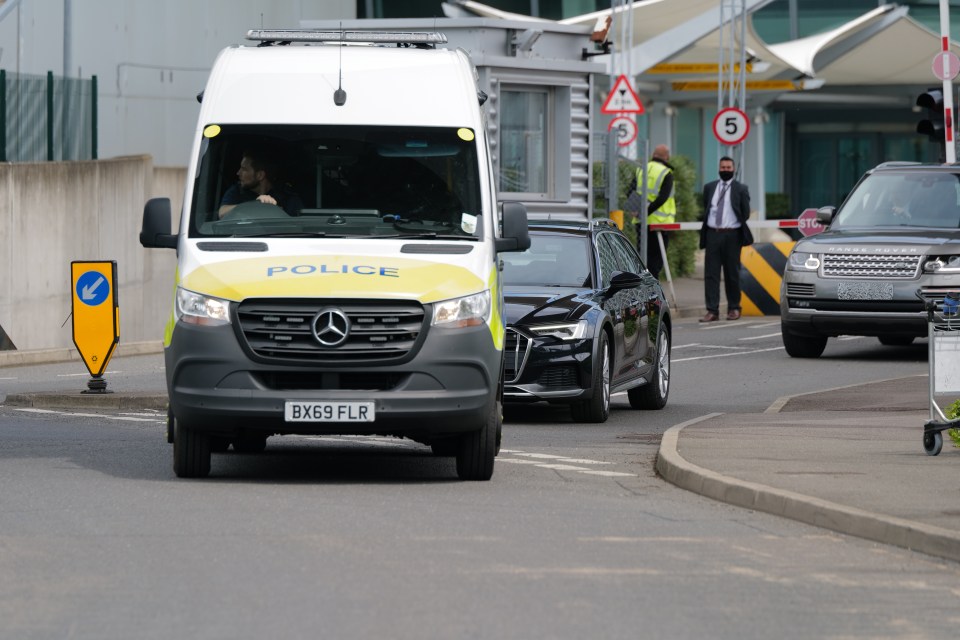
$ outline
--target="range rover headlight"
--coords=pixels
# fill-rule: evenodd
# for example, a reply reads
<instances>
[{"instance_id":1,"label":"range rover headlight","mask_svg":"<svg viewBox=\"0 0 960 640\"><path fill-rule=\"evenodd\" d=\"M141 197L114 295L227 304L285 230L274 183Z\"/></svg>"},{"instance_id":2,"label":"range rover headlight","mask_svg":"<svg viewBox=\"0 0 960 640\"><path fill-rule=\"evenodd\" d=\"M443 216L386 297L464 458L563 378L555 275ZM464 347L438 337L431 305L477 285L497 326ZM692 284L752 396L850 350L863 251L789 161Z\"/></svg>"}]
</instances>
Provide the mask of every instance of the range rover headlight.
<instances>
[{"instance_id":1,"label":"range rover headlight","mask_svg":"<svg viewBox=\"0 0 960 640\"><path fill-rule=\"evenodd\" d=\"M453 327L465 327L483 324L489 319L491 308L491 295L489 289L479 293L434 304L432 325Z\"/></svg>"},{"instance_id":2,"label":"range rover headlight","mask_svg":"<svg viewBox=\"0 0 960 640\"><path fill-rule=\"evenodd\" d=\"M571 340L582 339L587 335L588 321L582 320L574 323L559 323L527 327L529 331L539 337L554 337L563 340Z\"/></svg>"},{"instance_id":3,"label":"range rover headlight","mask_svg":"<svg viewBox=\"0 0 960 640\"><path fill-rule=\"evenodd\" d=\"M788 261L788 269L798 271L815 271L820 268L821 261L818 254L794 251L790 255Z\"/></svg>"},{"instance_id":4,"label":"range rover headlight","mask_svg":"<svg viewBox=\"0 0 960 640\"><path fill-rule=\"evenodd\" d=\"M923 266L924 271L930 273L944 273L953 274L960 273L960 256L939 256L928 259Z\"/></svg>"},{"instance_id":5,"label":"range rover headlight","mask_svg":"<svg viewBox=\"0 0 960 640\"><path fill-rule=\"evenodd\" d=\"M229 301L203 295L178 287L176 299L176 312L178 320L191 324L209 326L216 326L230 324L229 309Z\"/></svg>"}]
</instances>

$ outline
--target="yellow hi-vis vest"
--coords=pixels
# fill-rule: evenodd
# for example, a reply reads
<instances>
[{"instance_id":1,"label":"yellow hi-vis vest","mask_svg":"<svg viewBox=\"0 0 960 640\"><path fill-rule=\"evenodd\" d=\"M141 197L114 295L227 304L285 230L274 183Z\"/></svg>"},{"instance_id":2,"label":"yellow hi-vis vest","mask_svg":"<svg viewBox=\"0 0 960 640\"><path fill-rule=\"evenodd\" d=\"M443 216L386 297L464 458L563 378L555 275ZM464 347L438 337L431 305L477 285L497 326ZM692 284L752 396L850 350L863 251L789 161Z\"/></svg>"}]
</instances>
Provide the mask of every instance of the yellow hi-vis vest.
<instances>
[{"instance_id":1,"label":"yellow hi-vis vest","mask_svg":"<svg viewBox=\"0 0 960 640\"><path fill-rule=\"evenodd\" d=\"M648 204L656 199L663 181L671 171L669 167L659 162L650 161L647 165L647 194ZM658 210L648 215L647 224L657 224L674 223L676 214L676 204L673 191L668 198ZM637 169L637 183L642 179L642 169Z\"/></svg>"}]
</instances>

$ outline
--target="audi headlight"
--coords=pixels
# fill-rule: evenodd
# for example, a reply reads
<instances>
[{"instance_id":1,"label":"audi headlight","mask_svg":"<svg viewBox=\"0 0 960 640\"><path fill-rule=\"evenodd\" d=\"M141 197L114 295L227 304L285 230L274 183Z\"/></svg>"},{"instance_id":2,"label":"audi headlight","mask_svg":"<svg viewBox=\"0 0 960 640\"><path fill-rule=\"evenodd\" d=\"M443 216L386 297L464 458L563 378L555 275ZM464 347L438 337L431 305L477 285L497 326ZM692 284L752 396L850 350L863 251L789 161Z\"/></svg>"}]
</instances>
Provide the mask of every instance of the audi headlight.
<instances>
[{"instance_id":1,"label":"audi headlight","mask_svg":"<svg viewBox=\"0 0 960 640\"><path fill-rule=\"evenodd\" d=\"M453 328L474 326L484 324L489 319L491 308L491 295L489 289L485 291L472 295L436 303L433 310L433 325Z\"/></svg>"},{"instance_id":2,"label":"audi headlight","mask_svg":"<svg viewBox=\"0 0 960 640\"><path fill-rule=\"evenodd\" d=\"M178 319L183 322L197 325L216 326L230 324L229 309L229 302L224 300L200 294L178 287L176 299L176 310Z\"/></svg>"},{"instance_id":3,"label":"audi headlight","mask_svg":"<svg viewBox=\"0 0 960 640\"><path fill-rule=\"evenodd\" d=\"M818 254L794 251L790 255L788 261L788 269L798 271L815 271L820 268L821 261Z\"/></svg>"},{"instance_id":4,"label":"audi headlight","mask_svg":"<svg viewBox=\"0 0 960 640\"><path fill-rule=\"evenodd\" d=\"M960 256L941 256L931 258L924 263L923 268L924 272L929 272L953 274L960 273Z\"/></svg>"},{"instance_id":5,"label":"audi headlight","mask_svg":"<svg viewBox=\"0 0 960 640\"><path fill-rule=\"evenodd\" d=\"M571 340L582 339L587 335L588 321L582 320L574 323L559 323L546 325L532 326L527 329L538 337L554 337L563 340Z\"/></svg>"}]
</instances>

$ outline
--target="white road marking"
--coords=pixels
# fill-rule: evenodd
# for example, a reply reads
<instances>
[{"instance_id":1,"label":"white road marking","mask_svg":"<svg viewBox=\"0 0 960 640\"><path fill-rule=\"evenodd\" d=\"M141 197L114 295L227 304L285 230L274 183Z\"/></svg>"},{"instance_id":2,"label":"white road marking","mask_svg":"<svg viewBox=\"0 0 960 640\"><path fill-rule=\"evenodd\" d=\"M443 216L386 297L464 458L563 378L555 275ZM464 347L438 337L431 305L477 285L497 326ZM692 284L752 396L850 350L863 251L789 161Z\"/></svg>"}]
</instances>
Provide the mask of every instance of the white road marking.
<instances>
[{"instance_id":1,"label":"white road marking","mask_svg":"<svg viewBox=\"0 0 960 640\"><path fill-rule=\"evenodd\" d=\"M501 449L500 454L496 461L510 464L531 465L540 468L558 471L566 471L606 477L637 477L637 474L593 469L581 465L605 465L614 463L606 461L567 457L551 454L525 452L516 450ZM511 458L504 455L514 455L519 457Z\"/></svg>"},{"instance_id":2,"label":"white road marking","mask_svg":"<svg viewBox=\"0 0 960 640\"><path fill-rule=\"evenodd\" d=\"M672 346L671 350L676 350L680 349L693 347L700 346L701 343L689 343L691 344L676 345Z\"/></svg>"},{"instance_id":3,"label":"white road marking","mask_svg":"<svg viewBox=\"0 0 960 640\"><path fill-rule=\"evenodd\" d=\"M781 345L777 347L764 349L745 351L739 351L735 353L726 353L680 359L672 359L671 362L675 363L708 359L714 358L734 356L773 351L779 351L784 349Z\"/></svg>"},{"instance_id":4,"label":"white road marking","mask_svg":"<svg viewBox=\"0 0 960 640\"><path fill-rule=\"evenodd\" d=\"M778 332L756 336L744 337L738 338L739 341L759 340L762 339L781 336L781 332Z\"/></svg>"},{"instance_id":5,"label":"white road marking","mask_svg":"<svg viewBox=\"0 0 960 640\"><path fill-rule=\"evenodd\" d=\"M31 413L52 414L60 415L68 417L89 417L124 421L147 422L157 422L156 417L150 418L140 418L120 415L98 414L93 413L71 412L59 411L34 408L14 408L18 411Z\"/></svg>"},{"instance_id":6,"label":"white road marking","mask_svg":"<svg viewBox=\"0 0 960 640\"><path fill-rule=\"evenodd\" d=\"M16 377L0 377L0 380L15 380L18 378Z\"/></svg>"}]
</instances>

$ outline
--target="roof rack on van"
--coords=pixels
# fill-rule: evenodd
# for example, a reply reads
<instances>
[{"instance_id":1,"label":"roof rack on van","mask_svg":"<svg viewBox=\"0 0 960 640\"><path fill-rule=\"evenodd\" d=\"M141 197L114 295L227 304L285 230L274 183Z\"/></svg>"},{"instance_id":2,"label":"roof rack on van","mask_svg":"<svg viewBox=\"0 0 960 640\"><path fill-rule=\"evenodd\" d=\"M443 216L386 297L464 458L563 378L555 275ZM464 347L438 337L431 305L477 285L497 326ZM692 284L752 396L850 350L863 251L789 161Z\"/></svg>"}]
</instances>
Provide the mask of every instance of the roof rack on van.
<instances>
[{"instance_id":1,"label":"roof rack on van","mask_svg":"<svg viewBox=\"0 0 960 640\"><path fill-rule=\"evenodd\" d=\"M249 30L246 36L247 40L254 40L262 42L259 46L269 46L275 44L286 45L292 42L310 42L395 44L399 46L414 46L424 48L432 48L439 44L447 43L446 35L438 32L420 32L368 31L327 31L308 29L287 29L285 30Z\"/></svg>"}]
</instances>

